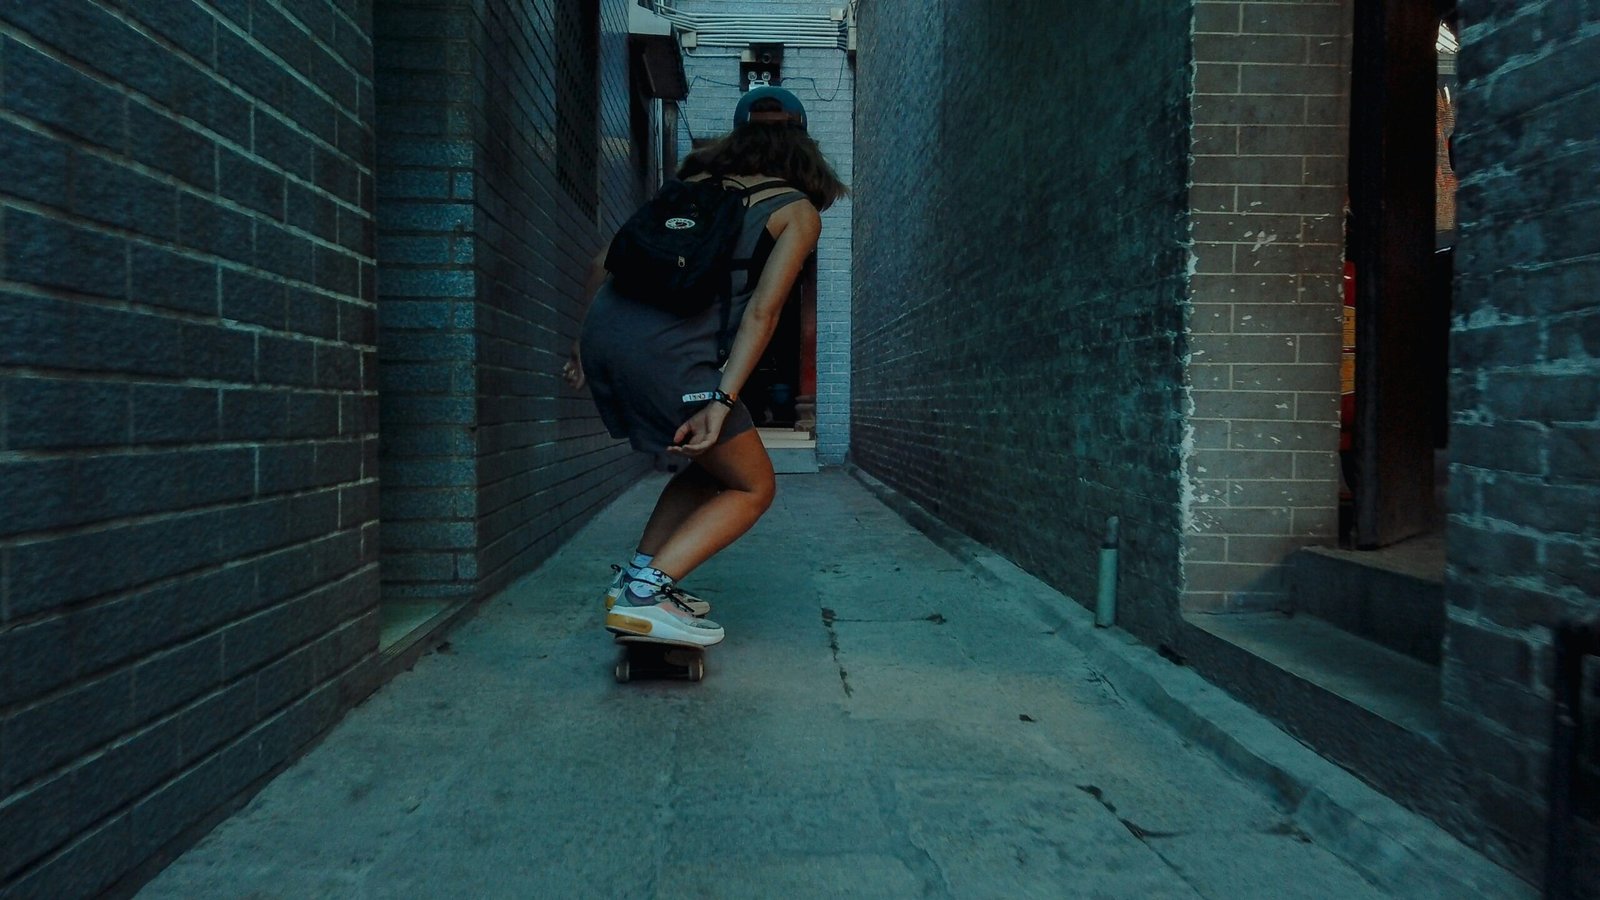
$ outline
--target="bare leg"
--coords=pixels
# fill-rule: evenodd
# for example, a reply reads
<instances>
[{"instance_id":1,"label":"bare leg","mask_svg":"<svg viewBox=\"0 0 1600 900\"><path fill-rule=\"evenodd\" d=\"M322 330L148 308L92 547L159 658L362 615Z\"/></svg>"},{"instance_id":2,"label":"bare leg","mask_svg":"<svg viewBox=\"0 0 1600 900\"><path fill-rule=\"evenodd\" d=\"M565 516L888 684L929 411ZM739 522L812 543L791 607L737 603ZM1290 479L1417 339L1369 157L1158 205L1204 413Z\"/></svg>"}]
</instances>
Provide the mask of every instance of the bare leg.
<instances>
[{"instance_id":1,"label":"bare leg","mask_svg":"<svg viewBox=\"0 0 1600 900\"><path fill-rule=\"evenodd\" d=\"M658 548L652 565L676 580L684 578L694 569L748 531L770 506L775 495L775 480L771 462L756 431L751 430L713 448L697 458L697 462L723 489L690 513Z\"/></svg>"},{"instance_id":2,"label":"bare leg","mask_svg":"<svg viewBox=\"0 0 1600 900\"><path fill-rule=\"evenodd\" d=\"M653 557L670 536L698 509L722 491L722 485L697 463L692 463L668 482L657 502L638 545L638 551Z\"/></svg>"}]
</instances>

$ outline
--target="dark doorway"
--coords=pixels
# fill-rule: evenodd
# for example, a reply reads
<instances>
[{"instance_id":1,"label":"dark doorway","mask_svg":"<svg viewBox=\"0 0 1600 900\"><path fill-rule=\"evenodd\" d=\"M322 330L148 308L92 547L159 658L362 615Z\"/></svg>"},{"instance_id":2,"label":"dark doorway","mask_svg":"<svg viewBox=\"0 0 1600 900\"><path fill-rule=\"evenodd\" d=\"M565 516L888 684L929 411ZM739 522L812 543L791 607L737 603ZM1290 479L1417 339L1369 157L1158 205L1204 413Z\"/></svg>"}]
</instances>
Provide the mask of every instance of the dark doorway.
<instances>
[{"instance_id":1,"label":"dark doorway","mask_svg":"<svg viewBox=\"0 0 1600 900\"><path fill-rule=\"evenodd\" d=\"M803 333L803 293L808 274L803 271L789 299L783 307L777 327L767 348L745 387L743 399L758 427L774 427L791 428L799 421L798 406L800 400Z\"/></svg>"},{"instance_id":2,"label":"dark doorway","mask_svg":"<svg viewBox=\"0 0 1600 900\"><path fill-rule=\"evenodd\" d=\"M1347 383L1342 448L1350 506L1346 539L1360 549L1385 546L1441 528L1444 514L1442 485L1448 428L1448 354L1454 226L1453 175L1449 168L1447 122L1454 127L1453 5L1401 0L1356 0L1350 147L1350 211L1347 236L1347 314L1354 320L1346 335L1354 355L1354 373Z\"/></svg>"}]
</instances>

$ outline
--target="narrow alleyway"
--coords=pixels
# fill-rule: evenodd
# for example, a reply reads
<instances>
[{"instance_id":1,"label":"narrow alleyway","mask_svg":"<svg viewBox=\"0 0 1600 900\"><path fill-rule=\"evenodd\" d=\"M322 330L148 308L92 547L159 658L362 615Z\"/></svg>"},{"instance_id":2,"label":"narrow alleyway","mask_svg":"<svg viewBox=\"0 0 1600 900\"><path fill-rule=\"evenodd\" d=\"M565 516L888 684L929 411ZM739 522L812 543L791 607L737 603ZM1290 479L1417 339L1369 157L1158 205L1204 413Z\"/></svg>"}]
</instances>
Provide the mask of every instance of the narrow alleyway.
<instances>
[{"instance_id":1,"label":"narrow alleyway","mask_svg":"<svg viewBox=\"0 0 1600 900\"><path fill-rule=\"evenodd\" d=\"M599 589L608 563L631 542L660 482L653 478L633 488L540 570L491 603L441 648L359 707L324 742L140 894L144 898L260 897L1064 897L1357 898L1379 896L1354 871L1295 831L1271 802L1130 703L1017 598L985 595L983 582L842 473L783 478L777 505L755 532L691 580L714 604L731 637L710 654L704 683L613 683L613 646L597 626Z\"/></svg>"}]
</instances>

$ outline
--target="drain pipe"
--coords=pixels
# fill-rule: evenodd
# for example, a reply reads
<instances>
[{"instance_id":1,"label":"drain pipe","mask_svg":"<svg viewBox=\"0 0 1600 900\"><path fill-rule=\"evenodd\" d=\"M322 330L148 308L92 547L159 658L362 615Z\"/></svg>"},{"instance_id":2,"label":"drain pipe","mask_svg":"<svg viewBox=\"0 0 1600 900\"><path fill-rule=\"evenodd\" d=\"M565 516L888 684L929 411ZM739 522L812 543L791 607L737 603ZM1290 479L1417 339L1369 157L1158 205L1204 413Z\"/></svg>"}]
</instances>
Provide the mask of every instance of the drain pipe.
<instances>
[{"instance_id":1,"label":"drain pipe","mask_svg":"<svg viewBox=\"0 0 1600 900\"><path fill-rule=\"evenodd\" d=\"M1117 557L1119 542L1119 519L1115 516L1108 517L1106 533L1100 552L1098 590L1095 613L1095 626L1100 627L1109 627L1114 624L1116 616Z\"/></svg>"}]
</instances>

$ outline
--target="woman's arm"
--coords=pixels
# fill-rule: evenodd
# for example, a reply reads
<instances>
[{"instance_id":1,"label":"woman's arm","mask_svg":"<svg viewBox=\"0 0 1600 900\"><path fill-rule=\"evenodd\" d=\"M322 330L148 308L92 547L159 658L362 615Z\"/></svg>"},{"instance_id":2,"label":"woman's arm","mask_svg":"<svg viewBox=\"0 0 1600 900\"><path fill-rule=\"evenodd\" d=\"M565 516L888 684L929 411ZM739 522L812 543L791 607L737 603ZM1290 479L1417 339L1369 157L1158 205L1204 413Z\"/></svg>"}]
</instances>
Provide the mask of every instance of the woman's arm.
<instances>
[{"instance_id":1,"label":"woman's arm","mask_svg":"<svg viewBox=\"0 0 1600 900\"><path fill-rule=\"evenodd\" d=\"M776 329L781 311L808 256L815 249L820 232L820 216L812 203L801 201L787 206L775 213L769 223L777 223L780 228L775 246L767 261L741 321L718 388L728 394L737 395L754 369ZM695 457L714 446L730 408L719 403L709 403L676 430L669 452Z\"/></svg>"},{"instance_id":2,"label":"woman's arm","mask_svg":"<svg viewBox=\"0 0 1600 900\"><path fill-rule=\"evenodd\" d=\"M816 249L821 227L820 214L810 202L800 201L789 205L773 216L781 227L774 248L765 265L733 340L719 387L723 392L736 395L743 387L758 363L777 327L781 311L807 258Z\"/></svg>"}]
</instances>

